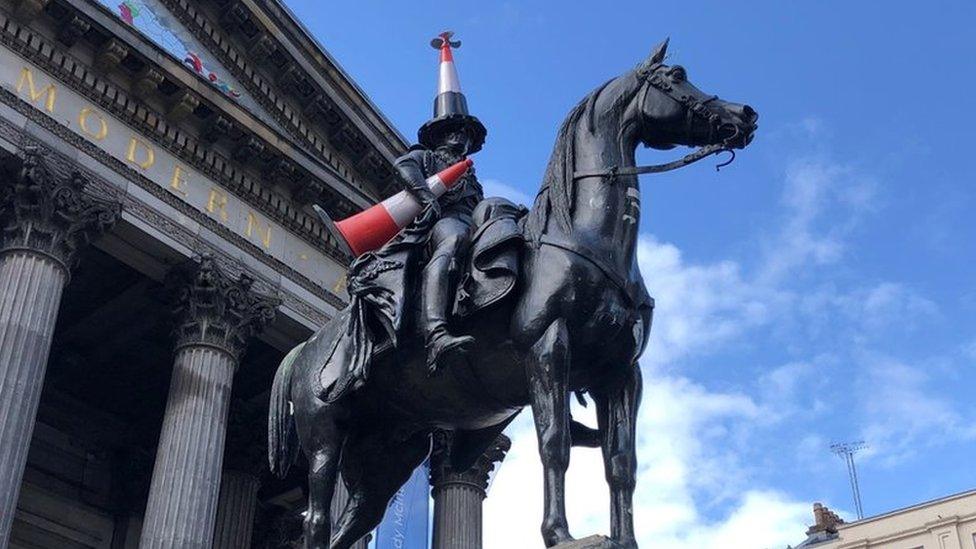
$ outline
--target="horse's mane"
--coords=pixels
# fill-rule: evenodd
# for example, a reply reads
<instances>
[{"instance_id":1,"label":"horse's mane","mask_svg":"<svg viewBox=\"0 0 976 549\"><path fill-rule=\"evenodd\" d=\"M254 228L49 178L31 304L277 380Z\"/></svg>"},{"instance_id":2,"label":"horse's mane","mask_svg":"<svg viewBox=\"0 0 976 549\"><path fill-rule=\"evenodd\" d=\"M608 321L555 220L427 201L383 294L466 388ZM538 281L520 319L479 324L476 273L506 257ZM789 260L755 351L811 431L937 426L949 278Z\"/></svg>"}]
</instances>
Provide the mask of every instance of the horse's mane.
<instances>
[{"instance_id":1,"label":"horse's mane","mask_svg":"<svg viewBox=\"0 0 976 549\"><path fill-rule=\"evenodd\" d=\"M548 219L552 216L560 228L567 233L571 231L575 188L573 176L576 155L575 146L575 133L581 129L581 121L585 123L585 131L593 133L595 124L597 99L603 91L615 81L631 77L635 83L614 99L611 109L615 111L622 110L637 91L637 79L633 71L622 76L609 80L581 100L570 112L560 127L543 180L543 184L538 193L533 207L527 217L524 228L525 237L532 242L537 242L546 230Z\"/></svg>"}]
</instances>

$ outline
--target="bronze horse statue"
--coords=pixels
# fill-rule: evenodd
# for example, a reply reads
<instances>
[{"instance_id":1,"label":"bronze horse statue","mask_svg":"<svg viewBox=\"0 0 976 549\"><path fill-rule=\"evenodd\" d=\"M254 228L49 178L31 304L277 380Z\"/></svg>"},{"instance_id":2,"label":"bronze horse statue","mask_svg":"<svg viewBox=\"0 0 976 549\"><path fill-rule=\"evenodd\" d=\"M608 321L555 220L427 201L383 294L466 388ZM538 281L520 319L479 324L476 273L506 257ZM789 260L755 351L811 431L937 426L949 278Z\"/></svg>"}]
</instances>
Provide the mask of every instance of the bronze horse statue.
<instances>
[{"instance_id":1,"label":"bronze horse statue","mask_svg":"<svg viewBox=\"0 0 976 549\"><path fill-rule=\"evenodd\" d=\"M684 67L665 65L666 40L640 66L600 86L573 109L561 128L535 205L521 221L524 239L518 283L508 304L462 323L457 333L473 333L477 340L465 358L439 375L428 377L422 336L414 325L394 351L376 355L365 384L332 403L320 398L323 349L343 327L331 321L284 359L273 384L269 422L269 456L273 473L283 475L301 447L308 461L308 508L305 521L305 544L308 549L347 549L381 521L389 500L428 454L433 429L454 431L453 465L460 471L472 464L523 407L531 405L544 469L544 517L541 529L547 547L572 540L565 513L565 477L574 435L587 433L570 419L570 393L589 393L596 405L599 439L588 444L601 446L611 497L611 539L622 547L636 548L632 503L636 480L635 429L641 394L641 375L638 360L648 340L654 302L646 292L636 258L640 209L638 175L684 165L712 153L746 147L756 128L757 113L751 108L706 95L689 82ZM664 150L681 145L701 148L677 163L643 168L634 165L637 144ZM332 536L329 510L339 469L351 496Z\"/></svg>"}]
</instances>

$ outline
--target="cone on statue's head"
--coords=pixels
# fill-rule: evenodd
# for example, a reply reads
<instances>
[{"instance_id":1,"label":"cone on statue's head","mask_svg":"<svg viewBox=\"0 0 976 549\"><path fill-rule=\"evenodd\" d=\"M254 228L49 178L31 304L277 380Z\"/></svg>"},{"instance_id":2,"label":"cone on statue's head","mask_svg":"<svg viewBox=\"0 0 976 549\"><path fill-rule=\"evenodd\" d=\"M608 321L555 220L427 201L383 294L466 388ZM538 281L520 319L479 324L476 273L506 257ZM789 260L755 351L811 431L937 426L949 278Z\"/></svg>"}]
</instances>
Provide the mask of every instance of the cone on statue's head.
<instances>
[{"instance_id":1,"label":"cone on statue's head","mask_svg":"<svg viewBox=\"0 0 976 549\"><path fill-rule=\"evenodd\" d=\"M440 51L440 68L438 84L438 93L434 102L434 116L418 130L418 140L420 144L432 149L437 147L441 138L446 134L459 129L466 129L472 141L467 153L474 153L480 150L486 138L487 130L477 118L469 114L466 99L461 90L456 68L454 62L452 49L460 47L461 41L451 41L453 33L448 31L442 33L431 41L431 45Z\"/></svg>"}]
</instances>

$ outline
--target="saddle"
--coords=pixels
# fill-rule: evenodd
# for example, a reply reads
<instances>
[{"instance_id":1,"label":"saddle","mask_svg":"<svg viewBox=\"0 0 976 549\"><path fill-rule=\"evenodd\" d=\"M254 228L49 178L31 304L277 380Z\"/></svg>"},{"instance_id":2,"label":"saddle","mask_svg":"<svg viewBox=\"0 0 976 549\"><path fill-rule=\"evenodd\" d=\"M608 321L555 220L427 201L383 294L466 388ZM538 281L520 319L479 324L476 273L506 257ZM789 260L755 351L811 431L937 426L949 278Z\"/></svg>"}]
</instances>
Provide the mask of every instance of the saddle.
<instances>
[{"instance_id":1,"label":"saddle","mask_svg":"<svg viewBox=\"0 0 976 549\"><path fill-rule=\"evenodd\" d=\"M457 290L453 311L456 318L464 319L499 302L509 295L516 285L520 264L520 253L525 241L518 223L527 212L526 208L498 196L482 200L472 213L475 230L473 234L467 264Z\"/></svg>"}]
</instances>

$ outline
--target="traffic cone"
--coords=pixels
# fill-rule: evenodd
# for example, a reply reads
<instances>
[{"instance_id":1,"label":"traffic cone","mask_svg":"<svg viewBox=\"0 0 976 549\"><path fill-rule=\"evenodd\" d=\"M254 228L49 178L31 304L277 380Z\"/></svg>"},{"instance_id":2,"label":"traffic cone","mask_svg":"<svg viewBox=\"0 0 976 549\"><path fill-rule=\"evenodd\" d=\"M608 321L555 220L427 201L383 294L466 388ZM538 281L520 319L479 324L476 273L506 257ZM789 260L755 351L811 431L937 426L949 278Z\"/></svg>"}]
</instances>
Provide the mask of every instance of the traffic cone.
<instances>
[{"instance_id":1,"label":"traffic cone","mask_svg":"<svg viewBox=\"0 0 976 549\"><path fill-rule=\"evenodd\" d=\"M395 237L400 231L416 219L423 209L423 205L416 200L411 194L404 190L361 212L338 222L333 221L324 210L317 205L312 205L327 229L339 244L340 248L350 256L357 257L364 253L378 249ZM465 159L437 173L426 180L427 185L435 197L439 197L452 187L468 170L473 164L472 159Z\"/></svg>"},{"instance_id":2,"label":"traffic cone","mask_svg":"<svg viewBox=\"0 0 976 549\"><path fill-rule=\"evenodd\" d=\"M431 41L431 45L440 52L439 72L437 96L434 101L433 118L424 124L418 131L418 142L429 148L436 148L439 138L446 132L463 128L471 135L471 145L467 153L472 154L479 151L483 145L488 131L477 118L469 113L466 97L462 92L454 59L453 50L460 47L461 41L452 40L453 33L447 30Z\"/></svg>"},{"instance_id":3,"label":"traffic cone","mask_svg":"<svg viewBox=\"0 0 976 549\"><path fill-rule=\"evenodd\" d=\"M467 114L468 110L466 99L461 90L457 69L454 61L452 49L460 46L460 41L451 42L452 32L445 32L433 40L431 45L440 51L438 87L438 93L436 97L434 110L435 116L458 113Z\"/></svg>"}]
</instances>

